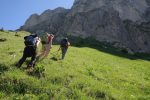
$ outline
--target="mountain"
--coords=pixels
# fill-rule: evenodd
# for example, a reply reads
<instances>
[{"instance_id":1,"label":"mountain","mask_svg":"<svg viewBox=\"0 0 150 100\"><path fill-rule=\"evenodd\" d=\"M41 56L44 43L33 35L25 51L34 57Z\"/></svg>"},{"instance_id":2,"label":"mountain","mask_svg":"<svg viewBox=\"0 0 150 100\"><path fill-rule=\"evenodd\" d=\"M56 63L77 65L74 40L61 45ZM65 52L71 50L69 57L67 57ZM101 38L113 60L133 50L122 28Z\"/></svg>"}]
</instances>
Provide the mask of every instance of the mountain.
<instances>
[{"instance_id":1,"label":"mountain","mask_svg":"<svg viewBox=\"0 0 150 100\"><path fill-rule=\"evenodd\" d=\"M36 32L40 33L44 31L49 31L54 34L55 33L60 32L57 30L61 29L61 28L63 25L66 14L68 14L68 12L69 10L59 7L60 8L58 8L54 10L48 10L44 11L41 15L34 14L29 17L25 23L25 25L21 27L21 30L23 30L31 32Z\"/></svg>"},{"instance_id":2,"label":"mountain","mask_svg":"<svg viewBox=\"0 0 150 100\"><path fill-rule=\"evenodd\" d=\"M70 34L74 36L78 36L84 38L91 37L101 42L106 42L111 44L115 46L116 47L125 48L129 51L135 52L150 53L150 1L148 0L75 0L73 5L71 9L58 8L54 10L47 10L43 13L40 15L35 14L31 15L24 25L19 29L31 32L37 32L41 33L42 32L47 31L51 33L61 35L69 33Z\"/></svg>"}]
</instances>

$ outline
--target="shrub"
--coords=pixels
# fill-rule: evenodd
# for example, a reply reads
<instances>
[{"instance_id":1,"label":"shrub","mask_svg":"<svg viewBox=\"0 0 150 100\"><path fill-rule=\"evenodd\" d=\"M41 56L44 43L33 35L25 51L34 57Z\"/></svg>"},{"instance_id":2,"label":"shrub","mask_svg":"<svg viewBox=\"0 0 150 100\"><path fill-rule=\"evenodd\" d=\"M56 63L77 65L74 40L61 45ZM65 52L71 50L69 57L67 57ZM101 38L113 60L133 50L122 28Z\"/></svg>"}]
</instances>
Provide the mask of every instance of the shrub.
<instances>
[{"instance_id":1,"label":"shrub","mask_svg":"<svg viewBox=\"0 0 150 100\"><path fill-rule=\"evenodd\" d=\"M3 26L0 30L0 31L4 32Z\"/></svg>"},{"instance_id":2,"label":"shrub","mask_svg":"<svg viewBox=\"0 0 150 100\"><path fill-rule=\"evenodd\" d=\"M43 76L44 78L45 74L45 72L44 74L45 69L43 65L39 65L37 66L32 70L28 72L28 74L39 78Z\"/></svg>"},{"instance_id":3,"label":"shrub","mask_svg":"<svg viewBox=\"0 0 150 100\"><path fill-rule=\"evenodd\" d=\"M4 64L1 64L0 62L0 74L4 72L5 71L7 71L9 67Z\"/></svg>"},{"instance_id":4,"label":"shrub","mask_svg":"<svg viewBox=\"0 0 150 100\"><path fill-rule=\"evenodd\" d=\"M19 35L16 31L15 36L17 37L21 37L20 34Z\"/></svg>"},{"instance_id":5,"label":"shrub","mask_svg":"<svg viewBox=\"0 0 150 100\"><path fill-rule=\"evenodd\" d=\"M8 40L5 38L0 38L0 42L4 42Z\"/></svg>"}]
</instances>

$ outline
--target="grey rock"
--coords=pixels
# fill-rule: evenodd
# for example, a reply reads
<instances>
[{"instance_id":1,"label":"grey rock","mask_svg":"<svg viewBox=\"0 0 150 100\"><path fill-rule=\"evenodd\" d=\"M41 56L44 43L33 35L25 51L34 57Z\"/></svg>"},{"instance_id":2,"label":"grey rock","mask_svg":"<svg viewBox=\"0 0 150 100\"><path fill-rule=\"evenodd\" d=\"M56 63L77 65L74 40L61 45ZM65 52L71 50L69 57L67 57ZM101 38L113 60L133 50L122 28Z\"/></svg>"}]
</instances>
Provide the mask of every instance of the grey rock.
<instances>
[{"instance_id":1,"label":"grey rock","mask_svg":"<svg viewBox=\"0 0 150 100\"><path fill-rule=\"evenodd\" d=\"M62 32L63 30L62 28L65 17L69 10L68 9L60 8L62 7L52 10L47 10L40 15L36 16L35 15L35 14L30 16L29 18L21 28L21 30L23 30L31 32L38 32L38 33L47 31L53 33L53 34L58 32Z\"/></svg>"},{"instance_id":2,"label":"grey rock","mask_svg":"<svg viewBox=\"0 0 150 100\"><path fill-rule=\"evenodd\" d=\"M30 18L26 21L25 25L21 27L21 30L24 30L32 32L42 32L47 31L49 32L60 36L68 33L74 36L78 36L83 38L90 37L94 37L96 40L104 42L108 42L112 44L115 43L118 43L113 46L121 48L126 48L128 52L129 53L133 54L133 52L139 52L150 53L150 1L148 0L75 0L73 5L71 9L58 8L54 10L47 10L40 15L35 14L30 16Z\"/></svg>"},{"instance_id":3,"label":"grey rock","mask_svg":"<svg viewBox=\"0 0 150 100\"><path fill-rule=\"evenodd\" d=\"M124 20L128 19L134 21L140 20L142 16L143 12L144 13L148 6L148 3L146 3L150 1L146 0L148 1L144 0L75 0L74 4L72 8L73 12L72 10L72 14L79 12L86 12L90 10L92 10L96 8L101 8L103 6L112 7L117 11L119 12L119 15L122 20Z\"/></svg>"}]
</instances>

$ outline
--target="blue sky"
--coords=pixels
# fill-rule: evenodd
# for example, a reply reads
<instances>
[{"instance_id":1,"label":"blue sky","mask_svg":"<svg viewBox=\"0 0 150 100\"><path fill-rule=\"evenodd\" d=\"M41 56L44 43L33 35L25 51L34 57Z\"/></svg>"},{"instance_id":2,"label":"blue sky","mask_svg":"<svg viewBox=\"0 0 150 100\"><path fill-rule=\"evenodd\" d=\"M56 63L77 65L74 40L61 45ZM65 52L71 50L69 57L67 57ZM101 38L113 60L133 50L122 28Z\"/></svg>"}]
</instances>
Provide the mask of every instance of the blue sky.
<instances>
[{"instance_id":1,"label":"blue sky","mask_svg":"<svg viewBox=\"0 0 150 100\"><path fill-rule=\"evenodd\" d=\"M54 9L58 7L71 8L71 7L73 4L74 0L0 0L0 28L2 27L7 30L14 30L18 28L24 24L27 18L29 18L30 15L35 13L40 14L46 10L49 9Z\"/></svg>"}]
</instances>

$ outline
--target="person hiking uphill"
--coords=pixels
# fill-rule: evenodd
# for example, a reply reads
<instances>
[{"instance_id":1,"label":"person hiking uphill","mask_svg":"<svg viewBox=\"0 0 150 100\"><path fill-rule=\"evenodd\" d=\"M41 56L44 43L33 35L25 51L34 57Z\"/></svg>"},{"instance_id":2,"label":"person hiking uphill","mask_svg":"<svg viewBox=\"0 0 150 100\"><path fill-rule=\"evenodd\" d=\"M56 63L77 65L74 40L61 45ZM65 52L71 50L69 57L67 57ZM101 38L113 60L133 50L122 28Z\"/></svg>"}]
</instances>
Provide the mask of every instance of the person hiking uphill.
<instances>
[{"instance_id":1,"label":"person hiking uphill","mask_svg":"<svg viewBox=\"0 0 150 100\"><path fill-rule=\"evenodd\" d=\"M48 42L51 50L52 47L52 44L54 37L53 33L52 35L51 33L48 37Z\"/></svg>"},{"instance_id":2,"label":"person hiking uphill","mask_svg":"<svg viewBox=\"0 0 150 100\"><path fill-rule=\"evenodd\" d=\"M41 53L38 57L39 60L39 57L47 57L49 53L51 48L52 48L52 43L54 36L53 34L45 33L43 33L41 37L42 48L42 52Z\"/></svg>"},{"instance_id":3,"label":"person hiking uphill","mask_svg":"<svg viewBox=\"0 0 150 100\"><path fill-rule=\"evenodd\" d=\"M61 57L62 61L64 59L67 52L69 45L70 47L70 41L69 43L68 38L63 38L65 39L62 39L60 43L60 47L58 51L61 49L62 55L62 59Z\"/></svg>"},{"instance_id":4,"label":"person hiking uphill","mask_svg":"<svg viewBox=\"0 0 150 100\"><path fill-rule=\"evenodd\" d=\"M23 56L22 57L16 65L17 67L21 67L22 63L23 64L27 57L31 57L31 60L29 64L28 63L28 67L34 67L36 60L36 50L40 42L40 38L36 36L38 35L36 34L32 34L28 36L25 36L24 38L25 42L24 40L25 47L24 49Z\"/></svg>"}]
</instances>

